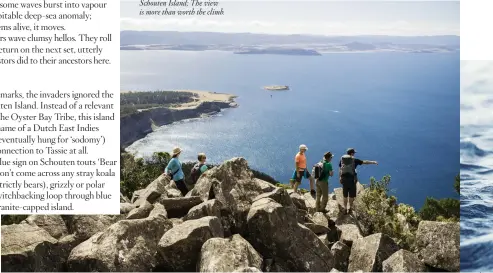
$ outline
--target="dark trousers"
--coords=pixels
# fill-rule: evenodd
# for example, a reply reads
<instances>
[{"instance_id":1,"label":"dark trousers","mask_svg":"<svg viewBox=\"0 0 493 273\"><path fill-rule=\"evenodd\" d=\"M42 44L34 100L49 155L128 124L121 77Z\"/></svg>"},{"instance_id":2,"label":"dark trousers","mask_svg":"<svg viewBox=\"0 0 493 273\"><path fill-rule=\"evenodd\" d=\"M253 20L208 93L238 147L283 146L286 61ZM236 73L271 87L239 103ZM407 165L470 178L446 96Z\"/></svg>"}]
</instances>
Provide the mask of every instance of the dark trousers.
<instances>
[{"instance_id":1,"label":"dark trousers","mask_svg":"<svg viewBox=\"0 0 493 273\"><path fill-rule=\"evenodd\" d=\"M180 179L182 180L175 181L175 183L178 189L182 194L184 196L188 193L188 189L185 183L184 179Z\"/></svg>"}]
</instances>

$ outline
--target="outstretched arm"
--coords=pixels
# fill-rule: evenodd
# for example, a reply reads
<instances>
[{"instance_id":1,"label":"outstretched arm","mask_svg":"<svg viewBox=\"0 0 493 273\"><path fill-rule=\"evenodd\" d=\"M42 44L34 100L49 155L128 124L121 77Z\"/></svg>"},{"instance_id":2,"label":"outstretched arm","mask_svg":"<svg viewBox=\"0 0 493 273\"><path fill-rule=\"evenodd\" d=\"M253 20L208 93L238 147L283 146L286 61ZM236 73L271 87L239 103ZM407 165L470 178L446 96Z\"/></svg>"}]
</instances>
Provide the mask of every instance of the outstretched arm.
<instances>
[{"instance_id":1,"label":"outstretched arm","mask_svg":"<svg viewBox=\"0 0 493 273\"><path fill-rule=\"evenodd\" d=\"M378 162L376 161L363 160L363 164L366 165L371 165L369 164L378 165Z\"/></svg>"}]
</instances>

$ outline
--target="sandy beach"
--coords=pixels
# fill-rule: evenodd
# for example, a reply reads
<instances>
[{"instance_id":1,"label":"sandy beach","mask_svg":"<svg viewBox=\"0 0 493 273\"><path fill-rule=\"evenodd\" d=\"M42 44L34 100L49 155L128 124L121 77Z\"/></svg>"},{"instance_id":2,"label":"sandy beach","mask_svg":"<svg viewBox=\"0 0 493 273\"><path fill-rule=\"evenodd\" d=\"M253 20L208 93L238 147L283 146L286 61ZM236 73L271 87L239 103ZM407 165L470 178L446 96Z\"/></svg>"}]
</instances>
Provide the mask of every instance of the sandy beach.
<instances>
[{"instance_id":1,"label":"sandy beach","mask_svg":"<svg viewBox=\"0 0 493 273\"><path fill-rule=\"evenodd\" d=\"M195 101L193 102L181 104L181 105L170 108L173 109L180 109L178 110L186 109L190 109L194 108L198 106L203 102L229 102L233 103L234 101L233 100L236 96L229 94L211 92L207 91L195 90L173 90L171 91L180 92L187 92L194 93L198 95L198 97L195 97Z\"/></svg>"},{"instance_id":2,"label":"sandy beach","mask_svg":"<svg viewBox=\"0 0 493 273\"><path fill-rule=\"evenodd\" d=\"M204 102L227 102L234 103L234 99L237 96L230 94L221 93L199 90L168 90L174 92L187 92L196 94L193 102L185 103L171 107L170 109L180 110L187 109L191 109L195 108ZM121 93L126 93L131 91L121 91Z\"/></svg>"}]
</instances>

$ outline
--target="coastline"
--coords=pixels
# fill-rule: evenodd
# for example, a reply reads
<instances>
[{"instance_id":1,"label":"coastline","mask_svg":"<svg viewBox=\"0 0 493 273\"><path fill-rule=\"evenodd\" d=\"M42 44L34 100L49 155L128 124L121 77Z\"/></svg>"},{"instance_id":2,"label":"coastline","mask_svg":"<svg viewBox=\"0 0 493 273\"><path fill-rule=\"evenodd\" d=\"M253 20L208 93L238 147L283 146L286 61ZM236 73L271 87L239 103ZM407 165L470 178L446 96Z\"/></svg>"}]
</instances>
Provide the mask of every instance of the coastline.
<instances>
[{"instance_id":1,"label":"coastline","mask_svg":"<svg viewBox=\"0 0 493 273\"><path fill-rule=\"evenodd\" d=\"M195 94L193 102L184 103L168 107L155 107L146 109L142 109L137 113L131 114L126 116L120 117L120 144L124 149L136 141L143 138L148 134L153 132L153 128L171 124L180 121L193 118L201 118L215 114L219 112L223 109L239 107L235 101L236 95L221 93L198 90L170 90L170 92L187 92ZM126 93L131 91L121 91L121 93Z\"/></svg>"}]
</instances>

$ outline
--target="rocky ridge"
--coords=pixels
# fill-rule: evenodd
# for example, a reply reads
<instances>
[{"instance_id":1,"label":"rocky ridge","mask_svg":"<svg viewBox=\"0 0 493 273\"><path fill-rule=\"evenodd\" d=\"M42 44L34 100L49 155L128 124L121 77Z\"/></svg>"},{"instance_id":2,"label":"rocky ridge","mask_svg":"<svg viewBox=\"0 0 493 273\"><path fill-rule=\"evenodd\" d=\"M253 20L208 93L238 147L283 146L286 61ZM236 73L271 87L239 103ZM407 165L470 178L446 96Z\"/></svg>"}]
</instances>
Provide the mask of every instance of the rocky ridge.
<instances>
[{"instance_id":1,"label":"rocky ridge","mask_svg":"<svg viewBox=\"0 0 493 273\"><path fill-rule=\"evenodd\" d=\"M341 191L337 188L327 204L328 214L315 212L315 200L308 194L300 195L255 178L243 158L234 158L208 171L186 196L181 196L174 183L164 176L159 177L146 188L135 192L131 200L121 195L121 215L62 216L58 215L32 215L20 224L2 226L1 264L3 271L119 271L246 272L309 272L369 271L392 272L459 271L459 223L420 222L417 234L418 251L414 252L400 249L393 239L384 234L365 234L364 229L354 215L342 215L340 205ZM359 184L360 196L366 190ZM355 216L363 211L355 207Z\"/></svg>"}]
</instances>

